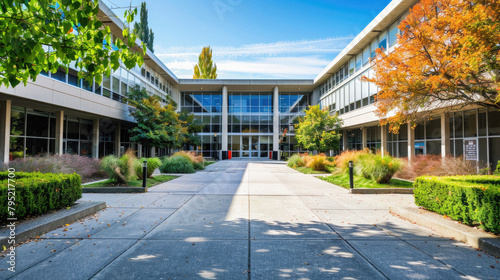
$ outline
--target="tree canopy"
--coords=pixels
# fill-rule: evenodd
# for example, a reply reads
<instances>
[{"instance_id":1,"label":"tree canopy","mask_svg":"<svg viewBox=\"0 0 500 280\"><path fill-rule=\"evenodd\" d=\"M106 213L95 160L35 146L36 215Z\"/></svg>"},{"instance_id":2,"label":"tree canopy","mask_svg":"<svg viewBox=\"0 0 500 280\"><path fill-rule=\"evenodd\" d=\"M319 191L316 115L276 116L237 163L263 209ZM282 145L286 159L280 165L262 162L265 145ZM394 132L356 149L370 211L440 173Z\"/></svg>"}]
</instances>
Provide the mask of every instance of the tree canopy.
<instances>
[{"instance_id":1,"label":"tree canopy","mask_svg":"<svg viewBox=\"0 0 500 280\"><path fill-rule=\"evenodd\" d=\"M376 112L382 119L382 124L389 123L390 131L397 132L402 123L426 118L438 108L462 108L473 105L500 109L500 44L500 2L488 0L421 0L411 9L409 15L398 25L401 32L394 50L386 54L379 50L374 65L375 75L367 80L376 84L379 89L376 105Z\"/></svg>"},{"instance_id":2,"label":"tree canopy","mask_svg":"<svg viewBox=\"0 0 500 280\"><path fill-rule=\"evenodd\" d=\"M117 70L121 60L129 69L142 64L144 51L135 46L136 36L126 28L122 32L123 40L114 36L112 41L110 28L102 23L98 18L99 8L98 1L70 0L32 0L28 1L20 0L5 0L0 2L0 85L15 86L22 82L26 85L29 79L34 80L43 71L55 73L60 67L67 68L73 62L79 70L78 74L79 78L86 78L89 82L94 78L97 83L101 83L103 74L109 75L112 69ZM127 25L133 21L136 10L130 11L126 10L124 15Z\"/></svg>"},{"instance_id":3,"label":"tree canopy","mask_svg":"<svg viewBox=\"0 0 500 280\"><path fill-rule=\"evenodd\" d=\"M145 43L148 48L151 52L154 52L154 34L151 28L149 28L148 21L148 11L146 7L146 2L142 2L141 5L140 14L140 18L139 22L135 22L134 25L133 32L139 37L141 41Z\"/></svg>"},{"instance_id":4,"label":"tree canopy","mask_svg":"<svg viewBox=\"0 0 500 280\"><path fill-rule=\"evenodd\" d=\"M197 65L195 65L193 79L216 79L217 77L217 68L216 64L212 61L212 51L210 47L208 46L209 47L204 47L200 55L199 56L199 60Z\"/></svg>"},{"instance_id":5,"label":"tree canopy","mask_svg":"<svg viewBox=\"0 0 500 280\"><path fill-rule=\"evenodd\" d=\"M331 150L338 149L339 147L341 134L339 133L342 122L339 118L338 115L330 116L328 111L320 109L319 105L311 106L305 111L305 116L298 117L295 126L295 137L298 142L303 148L311 151L316 150L320 152L325 152Z\"/></svg>"},{"instance_id":6,"label":"tree canopy","mask_svg":"<svg viewBox=\"0 0 500 280\"><path fill-rule=\"evenodd\" d=\"M171 98L167 98L167 102L163 103L161 97L154 95L149 96L147 92L136 87L135 89L129 92L127 100L130 106L130 114L137 122L137 126L128 131L133 134L131 141L148 147L169 148L180 148L184 145L189 145L198 146L200 142L199 138L195 134L203 130L204 125L194 118L194 114L189 114L185 112L176 113L177 104Z\"/></svg>"}]
</instances>

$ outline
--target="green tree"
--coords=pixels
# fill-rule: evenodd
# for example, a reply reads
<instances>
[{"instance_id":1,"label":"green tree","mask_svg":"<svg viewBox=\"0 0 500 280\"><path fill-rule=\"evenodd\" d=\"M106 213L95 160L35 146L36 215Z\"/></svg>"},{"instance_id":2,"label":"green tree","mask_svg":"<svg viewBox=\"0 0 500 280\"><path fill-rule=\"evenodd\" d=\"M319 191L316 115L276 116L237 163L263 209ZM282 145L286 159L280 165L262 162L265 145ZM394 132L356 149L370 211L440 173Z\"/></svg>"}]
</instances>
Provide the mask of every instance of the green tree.
<instances>
[{"instance_id":1,"label":"green tree","mask_svg":"<svg viewBox=\"0 0 500 280\"><path fill-rule=\"evenodd\" d=\"M183 125L186 129L186 134L185 132L182 138L182 145L188 145L197 147L201 144L200 137L196 134L202 131L205 125L200 122L199 120L195 119L195 115L183 111L182 113L181 111L179 118L183 124Z\"/></svg>"},{"instance_id":2,"label":"green tree","mask_svg":"<svg viewBox=\"0 0 500 280\"><path fill-rule=\"evenodd\" d=\"M309 106L309 109L305 111L305 115L297 118L298 123L295 126L295 137L300 145L304 148L311 151L316 150L320 152L325 152L329 150L339 149L340 135L339 131L342 123L338 115L330 116L328 110L321 110L318 105L314 106Z\"/></svg>"},{"instance_id":3,"label":"green tree","mask_svg":"<svg viewBox=\"0 0 500 280\"><path fill-rule=\"evenodd\" d=\"M134 33L144 42L151 52L154 52L154 35L153 30L149 28L148 21L148 11L146 7L146 2L142 2L141 4L140 15L140 21L134 23Z\"/></svg>"},{"instance_id":4,"label":"green tree","mask_svg":"<svg viewBox=\"0 0 500 280\"><path fill-rule=\"evenodd\" d=\"M216 79L217 77L217 68L216 64L212 61L212 51L210 47L208 46L209 47L204 47L200 55L199 54L199 59L198 64L194 66L194 72L193 79Z\"/></svg>"},{"instance_id":5,"label":"green tree","mask_svg":"<svg viewBox=\"0 0 500 280\"><path fill-rule=\"evenodd\" d=\"M137 122L137 126L129 131L135 135L130 139L134 142L148 147L169 148L180 148L183 142L183 136L188 132L184 122L179 119L179 114L175 112L176 108L176 104L170 99L167 100L167 104L162 104L161 98L156 95L149 96L144 89L140 90L137 88L128 93L127 101L131 107L130 114Z\"/></svg>"},{"instance_id":6,"label":"green tree","mask_svg":"<svg viewBox=\"0 0 500 280\"><path fill-rule=\"evenodd\" d=\"M67 68L70 63L75 62L79 70L78 77L92 81L93 77L97 83L101 83L103 73L109 76L111 69L116 70L122 61L128 69L132 68L143 63L143 52L136 52L131 49L135 46L136 36L126 28L121 32L124 40L117 38L112 42L110 28L102 23L98 18L99 8L98 1L70 0L55 1L51 0L2 0L0 6L0 85L15 86L22 82L26 85L29 79L35 80L41 71L55 72L61 67ZM137 10L125 11L126 26L132 21Z\"/></svg>"}]
</instances>

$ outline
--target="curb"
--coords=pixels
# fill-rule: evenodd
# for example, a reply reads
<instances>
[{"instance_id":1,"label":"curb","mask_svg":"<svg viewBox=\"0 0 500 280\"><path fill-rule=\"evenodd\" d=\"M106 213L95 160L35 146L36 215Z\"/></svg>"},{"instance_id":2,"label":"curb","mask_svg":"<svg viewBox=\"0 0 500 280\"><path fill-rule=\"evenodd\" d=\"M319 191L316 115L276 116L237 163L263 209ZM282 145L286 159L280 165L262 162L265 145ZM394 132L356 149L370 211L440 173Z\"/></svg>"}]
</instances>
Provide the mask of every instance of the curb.
<instances>
[{"instance_id":1,"label":"curb","mask_svg":"<svg viewBox=\"0 0 500 280\"><path fill-rule=\"evenodd\" d=\"M83 187L82 189L83 193L142 193L146 193L148 188L138 187L100 187L102 188L94 187Z\"/></svg>"},{"instance_id":2,"label":"curb","mask_svg":"<svg viewBox=\"0 0 500 280\"><path fill-rule=\"evenodd\" d=\"M72 223L96 212L106 208L106 202L79 202L81 203L76 203L69 209L64 208L48 214L46 214L32 220L16 223L15 228L15 243L16 245L51 231L63 225ZM10 231L8 227L6 226L1 228L0 235L0 251L3 250L3 246L8 248L14 244L8 244Z\"/></svg>"},{"instance_id":3,"label":"curb","mask_svg":"<svg viewBox=\"0 0 500 280\"><path fill-rule=\"evenodd\" d=\"M359 188L358 189L354 188L355 189L349 189L349 192L353 194L413 194L413 188L379 188L375 189Z\"/></svg>"},{"instance_id":4,"label":"curb","mask_svg":"<svg viewBox=\"0 0 500 280\"><path fill-rule=\"evenodd\" d=\"M433 230L446 237L463 242L477 249L479 249L496 257L500 257L500 237L482 230L467 226L450 219L443 218L442 215L424 209L412 208L403 208L396 207L391 208L390 212L417 224Z\"/></svg>"}]
</instances>

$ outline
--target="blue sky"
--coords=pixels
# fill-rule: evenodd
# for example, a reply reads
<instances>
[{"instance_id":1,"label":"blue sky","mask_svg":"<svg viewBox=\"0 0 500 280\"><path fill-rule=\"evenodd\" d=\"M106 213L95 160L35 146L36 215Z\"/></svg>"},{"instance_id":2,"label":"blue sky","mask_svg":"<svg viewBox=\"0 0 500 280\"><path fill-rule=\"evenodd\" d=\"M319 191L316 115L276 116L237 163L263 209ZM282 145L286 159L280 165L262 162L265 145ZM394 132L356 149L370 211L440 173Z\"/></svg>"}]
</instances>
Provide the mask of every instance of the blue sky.
<instances>
[{"instance_id":1,"label":"blue sky","mask_svg":"<svg viewBox=\"0 0 500 280\"><path fill-rule=\"evenodd\" d=\"M203 47L210 45L213 50L213 58L218 68L218 78L232 79L237 78L314 78L391 0L353 0L349 1L317 0L187 0L180 1L168 0L146 0L149 16L149 25L155 33L155 54L180 78L191 78L197 58ZM140 4L143 0L103 0L110 7L121 7ZM118 16L123 17L123 9L112 9Z\"/></svg>"}]
</instances>

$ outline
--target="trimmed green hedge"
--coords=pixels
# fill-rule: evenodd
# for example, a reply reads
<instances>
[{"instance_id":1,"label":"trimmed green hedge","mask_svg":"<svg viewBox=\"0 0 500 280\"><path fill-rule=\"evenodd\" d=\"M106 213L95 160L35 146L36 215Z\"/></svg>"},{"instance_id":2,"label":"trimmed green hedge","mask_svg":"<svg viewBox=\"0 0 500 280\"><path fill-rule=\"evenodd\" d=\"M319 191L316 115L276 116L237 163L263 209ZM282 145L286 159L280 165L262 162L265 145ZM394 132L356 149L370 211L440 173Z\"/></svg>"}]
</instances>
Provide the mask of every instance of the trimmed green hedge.
<instances>
[{"instance_id":1,"label":"trimmed green hedge","mask_svg":"<svg viewBox=\"0 0 500 280\"><path fill-rule=\"evenodd\" d=\"M15 172L15 177L10 181L15 187L15 217L18 219L29 216L40 214L70 205L81 197L82 192L80 175L76 174L27 173L23 172ZM8 172L0 172L0 218L4 221L10 217L8 213L8 182Z\"/></svg>"},{"instance_id":2,"label":"trimmed green hedge","mask_svg":"<svg viewBox=\"0 0 500 280\"><path fill-rule=\"evenodd\" d=\"M420 206L443 215L447 215L453 219L468 225L477 225L486 230L495 233L500 233L500 176L486 176L473 175L469 176L429 177L417 177L414 184L414 188L415 203Z\"/></svg>"}]
</instances>

